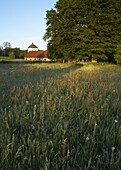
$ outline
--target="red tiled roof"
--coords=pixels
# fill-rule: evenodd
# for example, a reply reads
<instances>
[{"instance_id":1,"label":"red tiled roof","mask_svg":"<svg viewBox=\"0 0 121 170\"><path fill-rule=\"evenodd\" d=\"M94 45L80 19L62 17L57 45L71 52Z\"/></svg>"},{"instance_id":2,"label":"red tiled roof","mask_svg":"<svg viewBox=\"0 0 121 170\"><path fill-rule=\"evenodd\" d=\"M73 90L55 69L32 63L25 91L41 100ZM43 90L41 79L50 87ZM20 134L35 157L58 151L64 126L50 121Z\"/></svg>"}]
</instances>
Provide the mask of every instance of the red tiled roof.
<instances>
[{"instance_id":1,"label":"red tiled roof","mask_svg":"<svg viewBox=\"0 0 121 170\"><path fill-rule=\"evenodd\" d=\"M39 51L30 51L27 55L26 53L25 58L47 58L47 51L41 50L37 50Z\"/></svg>"},{"instance_id":2,"label":"red tiled roof","mask_svg":"<svg viewBox=\"0 0 121 170\"><path fill-rule=\"evenodd\" d=\"M32 43L28 48L39 48L37 46Z\"/></svg>"}]
</instances>

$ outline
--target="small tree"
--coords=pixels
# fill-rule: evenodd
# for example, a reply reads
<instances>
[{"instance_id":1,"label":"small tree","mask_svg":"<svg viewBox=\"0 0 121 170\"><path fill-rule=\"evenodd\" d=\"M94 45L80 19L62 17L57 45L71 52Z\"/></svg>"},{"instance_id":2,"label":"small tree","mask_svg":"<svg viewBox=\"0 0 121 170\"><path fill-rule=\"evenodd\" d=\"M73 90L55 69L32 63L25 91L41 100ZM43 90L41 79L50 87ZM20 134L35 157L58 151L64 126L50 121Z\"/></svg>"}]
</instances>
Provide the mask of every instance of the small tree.
<instances>
[{"instance_id":1,"label":"small tree","mask_svg":"<svg viewBox=\"0 0 121 170\"><path fill-rule=\"evenodd\" d=\"M10 49L11 48L11 44L9 42L5 42L3 43L4 49Z\"/></svg>"},{"instance_id":2,"label":"small tree","mask_svg":"<svg viewBox=\"0 0 121 170\"><path fill-rule=\"evenodd\" d=\"M116 61L116 63L121 65L121 45L118 45L117 48L116 53L114 57Z\"/></svg>"},{"instance_id":3,"label":"small tree","mask_svg":"<svg viewBox=\"0 0 121 170\"><path fill-rule=\"evenodd\" d=\"M3 51L4 56L9 56L9 54L11 50L11 44L9 42L5 42L3 43L4 53Z\"/></svg>"},{"instance_id":4,"label":"small tree","mask_svg":"<svg viewBox=\"0 0 121 170\"><path fill-rule=\"evenodd\" d=\"M9 55L10 58L13 59L15 58L14 52L10 52Z\"/></svg>"},{"instance_id":5,"label":"small tree","mask_svg":"<svg viewBox=\"0 0 121 170\"><path fill-rule=\"evenodd\" d=\"M4 47L0 46L0 56L2 56L3 52L3 48Z\"/></svg>"}]
</instances>

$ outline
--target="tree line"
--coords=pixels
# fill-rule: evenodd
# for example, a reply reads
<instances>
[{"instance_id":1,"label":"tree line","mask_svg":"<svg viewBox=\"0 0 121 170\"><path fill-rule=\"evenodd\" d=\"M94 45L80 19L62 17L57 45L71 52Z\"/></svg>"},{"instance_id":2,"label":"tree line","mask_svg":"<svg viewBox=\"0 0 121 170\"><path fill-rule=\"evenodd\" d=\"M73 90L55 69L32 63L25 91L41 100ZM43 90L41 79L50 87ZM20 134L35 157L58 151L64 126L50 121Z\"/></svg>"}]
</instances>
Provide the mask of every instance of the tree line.
<instances>
[{"instance_id":1,"label":"tree line","mask_svg":"<svg viewBox=\"0 0 121 170\"><path fill-rule=\"evenodd\" d=\"M121 64L121 0L106 0L58 0L56 3L54 8L46 12L46 26L47 26L45 34L43 38L46 41L48 41L47 50L48 48L48 56L53 59L74 60L78 59L79 60L87 60L91 61L92 58L102 62L117 63Z\"/></svg>"},{"instance_id":2,"label":"tree line","mask_svg":"<svg viewBox=\"0 0 121 170\"><path fill-rule=\"evenodd\" d=\"M17 58L15 59L19 58L17 59L23 58L24 58L24 57L27 52L26 50L22 50L19 48L12 48L12 46L10 42L4 42L2 46L0 44L0 57L5 57L14 58L12 59Z\"/></svg>"}]
</instances>

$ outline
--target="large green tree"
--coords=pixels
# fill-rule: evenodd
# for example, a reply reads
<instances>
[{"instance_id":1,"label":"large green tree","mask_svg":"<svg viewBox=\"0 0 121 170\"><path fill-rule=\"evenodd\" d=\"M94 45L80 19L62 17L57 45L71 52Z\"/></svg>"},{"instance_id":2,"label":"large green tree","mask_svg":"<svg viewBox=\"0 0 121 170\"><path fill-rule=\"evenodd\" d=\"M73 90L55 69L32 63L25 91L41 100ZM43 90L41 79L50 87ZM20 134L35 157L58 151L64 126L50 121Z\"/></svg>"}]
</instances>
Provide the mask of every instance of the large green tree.
<instances>
[{"instance_id":1,"label":"large green tree","mask_svg":"<svg viewBox=\"0 0 121 170\"><path fill-rule=\"evenodd\" d=\"M53 48L49 48L51 46L56 47L56 53L60 54L64 57L69 59L81 59L85 58L92 57L98 60L105 61L111 61L114 53L117 46L121 40L121 1L119 0L67 0L58 0L56 4L54 9L49 10L46 15L47 23L47 27L46 32L44 36L44 40L48 40L48 49L49 51Z\"/></svg>"}]
</instances>

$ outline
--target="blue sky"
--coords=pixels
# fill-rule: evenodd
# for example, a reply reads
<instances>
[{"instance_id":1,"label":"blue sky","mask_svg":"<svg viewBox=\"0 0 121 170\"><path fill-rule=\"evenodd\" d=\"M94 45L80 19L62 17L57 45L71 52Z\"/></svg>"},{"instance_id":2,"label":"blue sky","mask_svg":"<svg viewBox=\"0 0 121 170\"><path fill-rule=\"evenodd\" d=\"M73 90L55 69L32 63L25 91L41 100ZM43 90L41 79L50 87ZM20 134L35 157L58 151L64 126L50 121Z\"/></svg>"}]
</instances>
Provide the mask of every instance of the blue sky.
<instances>
[{"instance_id":1,"label":"blue sky","mask_svg":"<svg viewBox=\"0 0 121 170\"><path fill-rule=\"evenodd\" d=\"M52 8L54 8L54 4L55 4L57 0L1 0L0 5L0 44L2 47L4 42L10 42L13 48L16 47L23 49L27 49L27 48L32 42L36 45L41 49L45 50L46 48L47 43L43 41L43 37L45 32L46 26L46 21L45 19L46 15L46 11Z\"/></svg>"}]
</instances>

